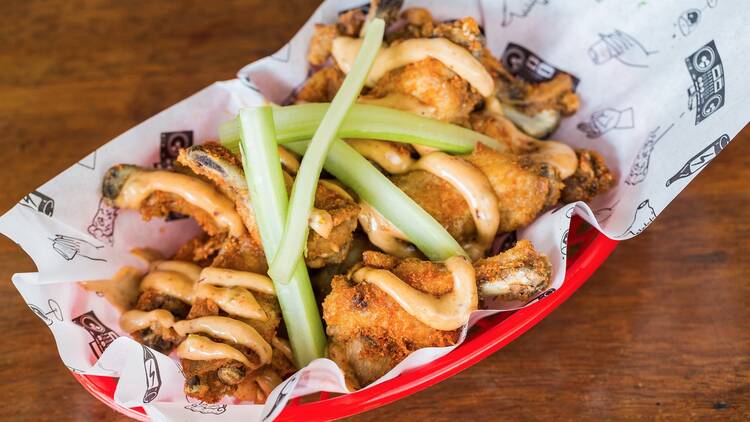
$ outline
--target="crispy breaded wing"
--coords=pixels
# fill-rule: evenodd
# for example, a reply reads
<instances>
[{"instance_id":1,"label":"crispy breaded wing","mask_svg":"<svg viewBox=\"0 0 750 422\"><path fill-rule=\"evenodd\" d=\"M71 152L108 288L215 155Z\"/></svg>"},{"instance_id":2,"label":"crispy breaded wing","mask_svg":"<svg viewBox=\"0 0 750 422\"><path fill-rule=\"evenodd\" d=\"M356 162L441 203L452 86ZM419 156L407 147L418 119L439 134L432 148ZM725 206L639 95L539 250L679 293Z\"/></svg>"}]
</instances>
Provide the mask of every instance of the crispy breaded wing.
<instances>
[{"instance_id":1,"label":"crispy breaded wing","mask_svg":"<svg viewBox=\"0 0 750 422\"><path fill-rule=\"evenodd\" d=\"M528 301L546 289L551 281L551 266L547 257L536 251L529 240L519 240L514 247L497 255L478 260L474 264L480 295L485 298L496 298L506 301Z\"/></svg>"},{"instance_id":2,"label":"crispy breaded wing","mask_svg":"<svg viewBox=\"0 0 750 422\"><path fill-rule=\"evenodd\" d=\"M225 148L217 144L208 143L181 150L177 161L198 174L207 178L217 185L221 191L234 201L239 214L247 226L254 239L259 239L255 244L261 245L251 206L251 200L243 170L237 158ZM314 206L330 215L332 227L326 237L311 229L307 244L306 264L311 267L318 268L329 263L337 263L345 258L351 239L352 233L356 227L356 220L359 208L353 201L321 183L317 188ZM229 268L242 269L233 265L229 259L221 265L215 262L212 266L221 266ZM252 245L245 243L237 251L249 250Z\"/></svg>"},{"instance_id":3,"label":"crispy breaded wing","mask_svg":"<svg viewBox=\"0 0 750 422\"><path fill-rule=\"evenodd\" d=\"M442 331L434 329L422 323L405 311L396 301L383 291L369 283L354 283L345 276L335 276L332 282L332 290L323 303L323 315L327 325L327 332L330 337L329 356L345 370L350 367L348 378L353 389L366 385L383 375L410 353L420 348L452 345L458 338L458 330ZM363 257L365 266L388 269L405 282L418 290L435 295L447 293L453 286L452 277L443 265L414 259L401 260L376 252L364 252Z\"/></svg>"},{"instance_id":4,"label":"crispy breaded wing","mask_svg":"<svg viewBox=\"0 0 750 422\"><path fill-rule=\"evenodd\" d=\"M602 156L594 151L581 149L576 150L579 165L574 174L570 177L564 180L565 187L562 191L561 198L562 202L567 203L578 201L589 201L598 195L607 191L613 187L615 183L614 176L606 165Z\"/></svg>"},{"instance_id":5,"label":"crispy breaded wing","mask_svg":"<svg viewBox=\"0 0 750 422\"><path fill-rule=\"evenodd\" d=\"M469 114L482 99L481 95L465 80L459 76L439 60L432 58L428 58L390 71L379 80L367 95L366 99L378 99L394 95L404 97L413 97L422 105L420 114L440 120L461 124L468 123ZM401 108L398 103L393 103L392 107ZM403 100L400 104L408 104Z\"/></svg>"}]
</instances>

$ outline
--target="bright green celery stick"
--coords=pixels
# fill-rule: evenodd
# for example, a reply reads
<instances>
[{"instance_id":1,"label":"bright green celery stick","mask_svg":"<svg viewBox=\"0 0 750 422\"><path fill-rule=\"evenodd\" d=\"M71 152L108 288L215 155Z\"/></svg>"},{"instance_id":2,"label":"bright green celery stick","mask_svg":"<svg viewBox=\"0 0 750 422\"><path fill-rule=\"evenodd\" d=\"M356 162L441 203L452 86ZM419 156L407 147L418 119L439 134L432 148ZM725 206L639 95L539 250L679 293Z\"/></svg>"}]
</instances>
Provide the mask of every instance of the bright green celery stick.
<instances>
[{"instance_id":1,"label":"bright green celery stick","mask_svg":"<svg viewBox=\"0 0 750 422\"><path fill-rule=\"evenodd\" d=\"M447 152L458 153L470 153L477 141L502 152L506 149L504 145L492 138L466 128L408 112L380 106L354 103L337 133L338 138L351 138L374 139L416 144L434 147ZM277 132L277 142L283 143L310 139L327 111L330 103L309 103L303 104L274 108L274 120ZM220 125L219 131L221 142L231 150L239 139L237 122L234 118Z\"/></svg>"},{"instance_id":2,"label":"bright green celery stick","mask_svg":"<svg viewBox=\"0 0 750 422\"><path fill-rule=\"evenodd\" d=\"M240 146L247 183L253 200L251 204L257 222L262 243L267 260L276 254L282 237L284 220L287 210L288 200L275 139L272 112L269 106L241 109L239 116L241 139ZM297 366L302 367L314 359L325 356L326 341L318 309L303 258L295 259L296 265L289 265L293 272L289 282L281 283L273 277L276 296L279 301Z\"/></svg>"},{"instance_id":3,"label":"bright green celery stick","mask_svg":"<svg viewBox=\"0 0 750 422\"><path fill-rule=\"evenodd\" d=\"M372 206L390 222L405 234L410 241L432 261L441 261L457 255L467 256L465 252L452 236L429 214L425 211L367 160L341 139L335 139L324 165L325 169L348 187L355 191L360 198ZM308 143L303 141L287 143L285 147L299 154L304 154Z\"/></svg>"},{"instance_id":4,"label":"bright green celery stick","mask_svg":"<svg viewBox=\"0 0 750 422\"><path fill-rule=\"evenodd\" d=\"M283 282L290 279L294 268L291 264L298 261L302 257L309 231L309 219L313 205L318 181L327 154L342 122L358 96L373 64L383 39L385 24L382 19L376 18L369 23L360 49L352 67L323 117L310 143L307 154L303 157L292 188L283 236L279 248L270 264L269 273L273 279Z\"/></svg>"}]
</instances>

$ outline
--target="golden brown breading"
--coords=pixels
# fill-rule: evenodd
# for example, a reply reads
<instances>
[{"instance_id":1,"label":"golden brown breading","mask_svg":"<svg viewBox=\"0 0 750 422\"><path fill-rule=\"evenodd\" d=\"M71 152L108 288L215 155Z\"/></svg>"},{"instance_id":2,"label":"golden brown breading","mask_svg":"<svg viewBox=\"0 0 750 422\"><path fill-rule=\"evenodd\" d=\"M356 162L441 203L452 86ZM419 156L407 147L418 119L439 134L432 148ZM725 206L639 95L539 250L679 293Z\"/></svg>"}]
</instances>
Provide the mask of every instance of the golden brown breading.
<instances>
[{"instance_id":1,"label":"golden brown breading","mask_svg":"<svg viewBox=\"0 0 750 422\"><path fill-rule=\"evenodd\" d=\"M307 58L309 63L313 66L322 66L327 60L331 53L333 39L339 35L335 25L316 24L313 31L313 34L310 40L310 44Z\"/></svg>"},{"instance_id":2,"label":"golden brown breading","mask_svg":"<svg viewBox=\"0 0 750 422\"><path fill-rule=\"evenodd\" d=\"M478 260L474 264L477 282L480 295L484 297L496 297L502 300L511 301L521 300L528 301L546 289L550 285L552 269L547 257L536 251L529 240L519 240L514 247L497 255Z\"/></svg>"},{"instance_id":3,"label":"golden brown breading","mask_svg":"<svg viewBox=\"0 0 750 422\"><path fill-rule=\"evenodd\" d=\"M183 339L170 327L163 327L156 325L149 328L142 329L129 334L136 341L162 353L169 354Z\"/></svg>"},{"instance_id":4,"label":"golden brown breading","mask_svg":"<svg viewBox=\"0 0 750 422\"><path fill-rule=\"evenodd\" d=\"M228 316L243 322L249 325L259 333L269 344L275 336L278 328L281 322L281 311L276 297L256 292L252 293L267 316L267 320L262 320L242 318L228 314L219 308L219 306L213 300L204 298L197 298L194 302L186 319L193 319L205 316Z\"/></svg>"},{"instance_id":5,"label":"golden brown breading","mask_svg":"<svg viewBox=\"0 0 750 422\"><path fill-rule=\"evenodd\" d=\"M251 199L243 169L236 156L219 144L210 143L181 150L177 161L217 185L222 192L234 201L239 214L253 239L237 239L231 243L226 241L212 265L216 266L263 273L267 270L265 261L262 257L262 249L254 214L251 208ZM359 207L354 201L327 187L323 184L319 184L316 192L315 207L328 212L333 219L333 227L328 237L324 238L311 229L307 242L306 265L317 268L330 263L337 263L344 259L350 243L352 233L356 226ZM291 189L292 177L286 176L287 189Z\"/></svg>"},{"instance_id":6,"label":"golden brown breading","mask_svg":"<svg viewBox=\"0 0 750 422\"><path fill-rule=\"evenodd\" d=\"M180 359L185 380L184 391L188 396L193 397L208 403L216 403L227 395L233 395L241 383L246 379L252 368L248 368L240 362L231 359L198 360ZM211 339L214 341L224 343L229 345L246 355L251 364L255 365L259 362L259 358L251 349L231 342L218 339Z\"/></svg>"},{"instance_id":7,"label":"golden brown breading","mask_svg":"<svg viewBox=\"0 0 750 422\"><path fill-rule=\"evenodd\" d=\"M135 306L135 309L143 311L150 311L158 309L164 309L170 312L178 319L184 319L188 314L190 310L190 305L174 297L163 294L153 289L146 289L141 293Z\"/></svg>"},{"instance_id":8,"label":"golden brown breading","mask_svg":"<svg viewBox=\"0 0 750 422\"><path fill-rule=\"evenodd\" d=\"M437 59L428 58L390 71L379 80L368 94L368 98L382 98L390 94L397 94L414 97L421 103L428 106L422 114L436 119L459 124L468 124L469 114L482 99L481 95L463 79Z\"/></svg>"},{"instance_id":9,"label":"golden brown breading","mask_svg":"<svg viewBox=\"0 0 750 422\"><path fill-rule=\"evenodd\" d=\"M320 182L317 187L314 204L315 208L328 212L332 218L333 228L326 238L311 229L308 236L306 262L310 268L320 268L329 264L340 263L345 259L351 245L353 233L357 226L357 219L359 212L359 206L350 199L342 197L340 193Z\"/></svg>"},{"instance_id":10,"label":"golden brown breading","mask_svg":"<svg viewBox=\"0 0 750 422\"><path fill-rule=\"evenodd\" d=\"M509 232L528 225L545 209L557 202L562 185L548 168L534 163L529 159L495 151L478 144L472 153L463 157L469 162L478 168L486 175L498 198L498 208L500 212L500 221L498 232Z\"/></svg>"},{"instance_id":11,"label":"golden brown breading","mask_svg":"<svg viewBox=\"0 0 750 422\"><path fill-rule=\"evenodd\" d=\"M366 385L381 376L410 353L420 348L446 346L454 344L458 338L459 330L442 331L431 328L410 315L393 299L380 289L368 283L353 284L344 276L335 276L332 282L332 291L323 303L323 315L327 325L327 332L331 339L329 352L330 357L344 368L352 368L354 373L349 375L358 382L353 385ZM440 286L439 282L430 283L428 277L433 276L437 279L444 278L442 264L424 262L419 264L411 260L405 260L391 267L393 272L415 288L427 293L438 294L445 293L445 288ZM368 258L372 263L385 263L381 255L373 255ZM389 266L395 262L388 261Z\"/></svg>"},{"instance_id":12,"label":"golden brown breading","mask_svg":"<svg viewBox=\"0 0 750 422\"><path fill-rule=\"evenodd\" d=\"M561 198L562 202L567 203L578 201L589 201L598 195L607 191L613 187L615 183L615 177L608 168L603 158L599 153L589 150L577 149L576 153L578 157L578 167L573 175L564 180L565 187L562 191Z\"/></svg>"},{"instance_id":13,"label":"golden brown breading","mask_svg":"<svg viewBox=\"0 0 750 422\"><path fill-rule=\"evenodd\" d=\"M471 241L476 236L476 230L469 206L459 191L446 181L429 172L417 170L400 175L394 175L392 179L393 183L410 197L429 214L435 218L449 233L453 237L461 243Z\"/></svg>"},{"instance_id":14,"label":"golden brown breading","mask_svg":"<svg viewBox=\"0 0 750 422\"><path fill-rule=\"evenodd\" d=\"M345 76L341 70L335 66L331 66L320 69L311 75L297 94L296 93L295 103L329 102L333 100L340 87L343 82Z\"/></svg>"},{"instance_id":15,"label":"golden brown breading","mask_svg":"<svg viewBox=\"0 0 750 422\"><path fill-rule=\"evenodd\" d=\"M210 265L224 241L225 235L209 236L205 233L201 233L181 246L173 256L172 260L192 262L202 267L206 267Z\"/></svg>"}]
</instances>

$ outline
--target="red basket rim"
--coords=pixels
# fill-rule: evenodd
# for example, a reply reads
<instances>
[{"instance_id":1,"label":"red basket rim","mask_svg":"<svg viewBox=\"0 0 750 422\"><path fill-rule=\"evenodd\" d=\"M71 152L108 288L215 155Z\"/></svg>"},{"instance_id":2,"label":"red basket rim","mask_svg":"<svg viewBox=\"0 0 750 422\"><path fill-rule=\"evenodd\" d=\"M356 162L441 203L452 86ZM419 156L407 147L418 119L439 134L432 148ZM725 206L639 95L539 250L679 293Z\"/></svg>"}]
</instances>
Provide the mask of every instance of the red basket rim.
<instances>
[{"instance_id":1,"label":"red basket rim","mask_svg":"<svg viewBox=\"0 0 750 422\"><path fill-rule=\"evenodd\" d=\"M562 287L540 301L520 310L501 314L488 318L495 323L491 326L482 320L478 323L484 330L448 354L426 365L403 373L392 379L366 389L349 394L307 403L300 403L296 400L286 407L277 420L295 420L318 421L332 420L354 415L379 407L422 390L471 366L509 343L535 325L566 300L580 287L607 258L619 243L596 231L596 235L566 270L566 277ZM96 398L118 412L135 419L145 421L149 420L142 407L128 408L118 405L113 398L117 378L84 375L73 373L74 377ZM571 224L570 233L574 233L577 224ZM578 223L578 219L574 218L573 223Z\"/></svg>"}]
</instances>

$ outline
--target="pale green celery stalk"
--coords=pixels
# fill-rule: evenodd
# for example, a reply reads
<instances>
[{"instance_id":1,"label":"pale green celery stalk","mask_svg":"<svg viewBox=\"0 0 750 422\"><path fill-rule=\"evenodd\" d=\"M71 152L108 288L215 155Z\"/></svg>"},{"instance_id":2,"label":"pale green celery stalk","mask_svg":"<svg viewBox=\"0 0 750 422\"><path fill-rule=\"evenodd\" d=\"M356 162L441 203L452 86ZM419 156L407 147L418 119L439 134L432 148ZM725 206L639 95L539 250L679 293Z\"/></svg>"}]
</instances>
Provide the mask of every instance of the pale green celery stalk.
<instances>
[{"instance_id":1,"label":"pale green celery stalk","mask_svg":"<svg viewBox=\"0 0 750 422\"><path fill-rule=\"evenodd\" d=\"M359 95L382 42L385 24L382 19L376 18L369 23L363 42L351 69L323 117L310 143L307 154L303 157L292 188L283 236L279 248L270 264L269 276L282 282L290 279L294 268L291 264L298 261L303 255L309 229L309 219L314 202L317 185L325 158L337 133L349 110Z\"/></svg>"},{"instance_id":2,"label":"pale green celery stalk","mask_svg":"<svg viewBox=\"0 0 750 422\"><path fill-rule=\"evenodd\" d=\"M477 141L500 152L507 149L503 144L492 138L466 128L408 112L380 106L354 103L338 131L337 137L346 139L351 138L375 139L415 144L434 147L447 152L462 154L471 152ZM310 139L320 123L330 103L310 103L274 108L274 120L277 131L277 142L283 144L290 142ZM220 124L219 135L222 143L230 149L239 141L237 121L233 119Z\"/></svg>"},{"instance_id":3,"label":"pale green celery stalk","mask_svg":"<svg viewBox=\"0 0 750 422\"><path fill-rule=\"evenodd\" d=\"M390 222L405 234L408 239L432 261L442 261L454 256L466 256L465 251L440 223L439 223L393 183L366 159L341 139L335 139L324 165L325 169L343 183L357 193L359 197L377 210ZM298 154L304 154L308 143L298 141L284 146Z\"/></svg>"},{"instance_id":4,"label":"pale green celery stalk","mask_svg":"<svg viewBox=\"0 0 750 422\"><path fill-rule=\"evenodd\" d=\"M266 258L269 262L278 250L282 236L284 220L287 211L288 199L275 139L272 112L268 106L242 109L239 115L243 167L251 196L253 200L251 204L257 223ZM324 357L326 346L326 340L317 305L303 258L299 256L294 265L289 265L293 272L288 282L281 283L273 277L275 292L279 301L297 366L301 368L314 359Z\"/></svg>"}]
</instances>

